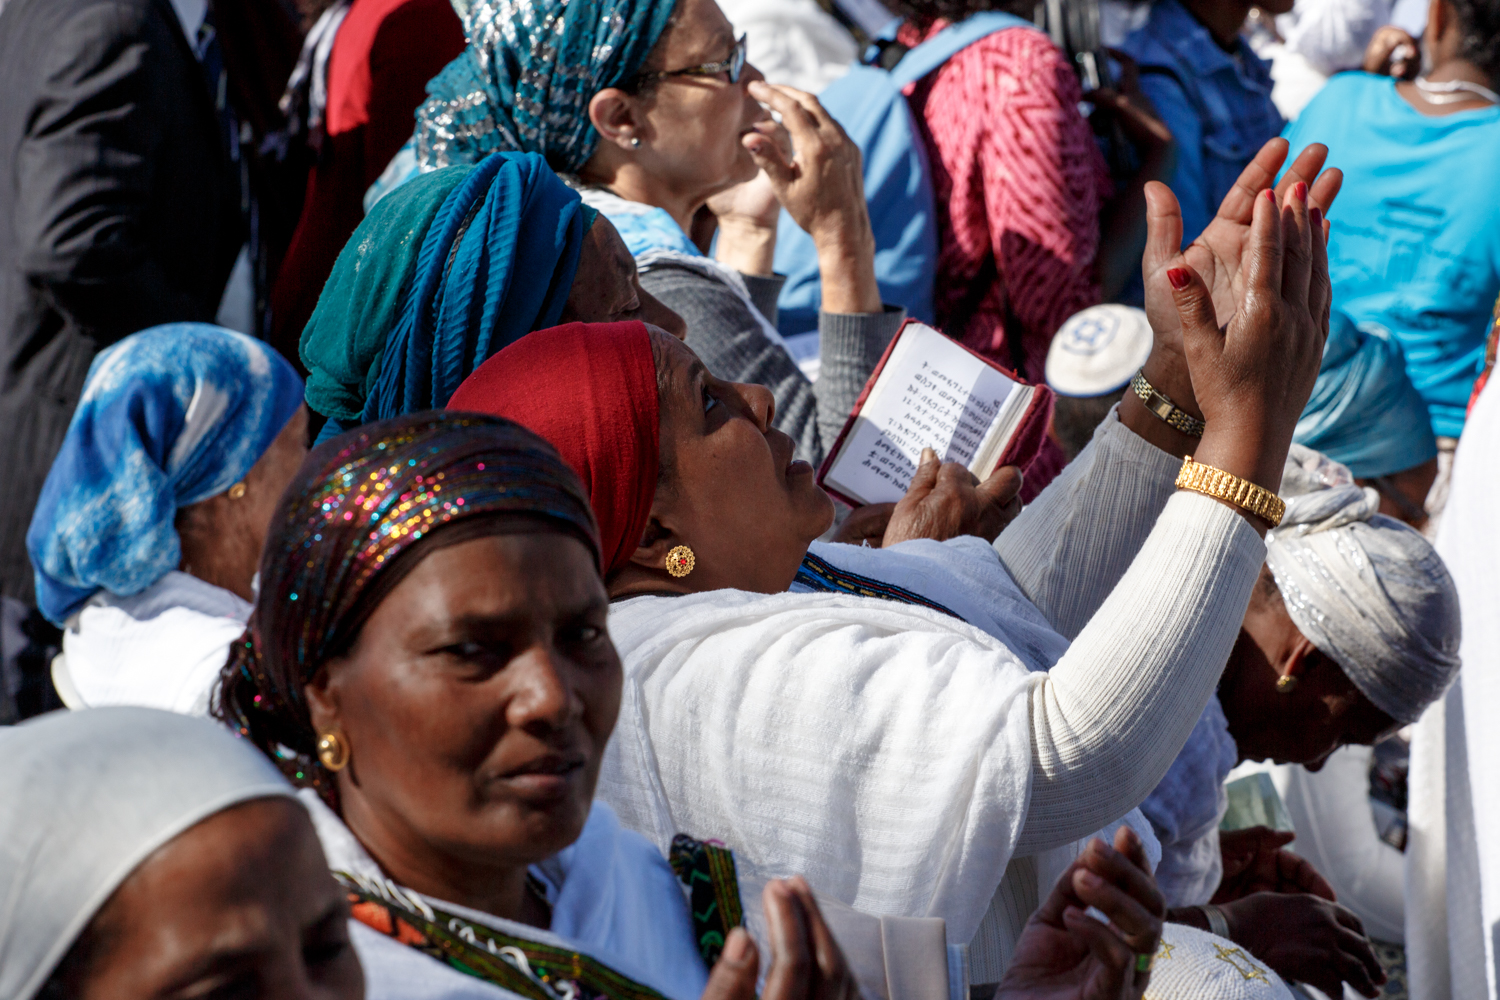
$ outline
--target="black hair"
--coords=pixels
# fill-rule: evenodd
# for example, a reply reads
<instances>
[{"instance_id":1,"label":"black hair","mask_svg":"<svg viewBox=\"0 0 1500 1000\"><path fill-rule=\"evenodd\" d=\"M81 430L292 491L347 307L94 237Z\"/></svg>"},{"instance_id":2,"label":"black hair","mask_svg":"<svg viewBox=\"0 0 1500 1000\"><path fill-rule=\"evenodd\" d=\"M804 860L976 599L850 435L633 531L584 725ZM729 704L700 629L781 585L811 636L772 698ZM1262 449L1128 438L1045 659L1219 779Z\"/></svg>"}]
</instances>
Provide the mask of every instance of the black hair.
<instances>
[{"instance_id":1,"label":"black hair","mask_svg":"<svg viewBox=\"0 0 1500 1000\"><path fill-rule=\"evenodd\" d=\"M886 5L896 14L912 22L919 27L924 28L939 19L955 22L961 21L976 13L987 11L1003 11L1029 20L1033 18L1036 5L1035 0L889 0Z\"/></svg>"},{"instance_id":2,"label":"black hair","mask_svg":"<svg viewBox=\"0 0 1500 1000\"><path fill-rule=\"evenodd\" d=\"M1500 0L1447 0L1457 19L1461 37L1458 55L1473 64L1483 72L1492 86L1500 86Z\"/></svg>"}]
</instances>

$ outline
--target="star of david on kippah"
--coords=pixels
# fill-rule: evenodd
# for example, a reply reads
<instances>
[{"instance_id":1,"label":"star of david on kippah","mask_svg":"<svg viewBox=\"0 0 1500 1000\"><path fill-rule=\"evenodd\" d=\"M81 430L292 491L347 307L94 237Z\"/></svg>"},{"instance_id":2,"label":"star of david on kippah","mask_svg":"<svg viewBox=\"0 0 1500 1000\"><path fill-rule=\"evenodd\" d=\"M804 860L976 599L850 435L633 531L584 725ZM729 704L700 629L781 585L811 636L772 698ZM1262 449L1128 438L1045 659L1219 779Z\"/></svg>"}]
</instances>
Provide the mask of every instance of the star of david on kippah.
<instances>
[{"instance_id":1,"label":"star of david on kippah","mask_svg":"<svg viewBox=\"0 0 1500 1000\"><path fill-rule=\"evenodd\" d=\"M1269 985L1269 981L1265 974L1264 970L1259 967L1239 948L1226 948L1216 943L1214 945L1217 959L1228 964L1241 974L1244 980L1252 980L1257 979Z\"/></svg>"},{"instance_id":2,"label":"star of david on kippah","mask_svg":"<svg viewBox=\"0 0 1500 1000\"><path fill-rule=\"evenodd\" d=\"M1175 946L1163 939L1160 943L1158 951L1154 957L1155 961L1162 961L1171 959Z\"/></svg>"}]
</instances>

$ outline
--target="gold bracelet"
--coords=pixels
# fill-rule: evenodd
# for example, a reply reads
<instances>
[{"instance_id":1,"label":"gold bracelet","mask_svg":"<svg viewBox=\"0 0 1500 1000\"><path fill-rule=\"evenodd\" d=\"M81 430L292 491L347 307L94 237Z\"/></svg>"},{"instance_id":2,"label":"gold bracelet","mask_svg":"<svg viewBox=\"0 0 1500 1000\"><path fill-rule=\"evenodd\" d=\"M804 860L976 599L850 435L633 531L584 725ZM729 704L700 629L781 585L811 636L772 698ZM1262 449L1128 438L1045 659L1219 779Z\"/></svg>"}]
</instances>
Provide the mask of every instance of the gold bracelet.
<instances>
[{"instance_id":1,"label":"gold bracelet","mask_svg":"<svg viewBox=\"0 0 1500 1000\"><path fill-rule=\"evenodd\" d=\"M1213 467L1197 463L1186 455L1175 484L1177 488L1190 490L1231 503L1259 517L1274 528L1279 525L1285 513L1286 503L1274 493L1250 482Z\"/></svg>"},{"instance_id":2,"label":"gold bracelet","mask_svg":"<svg viewBox=\"0 0 1500 1000\"><path fill-rule=\"evenodd\" d=\"M1142 372L1138 371L1131 381L1131 388L1148 410L1179 432L1195 437L1202 437L1206 425L1203 420L1192 416L1184 411L1147 381Z\"/></svg>"}]
</instances>

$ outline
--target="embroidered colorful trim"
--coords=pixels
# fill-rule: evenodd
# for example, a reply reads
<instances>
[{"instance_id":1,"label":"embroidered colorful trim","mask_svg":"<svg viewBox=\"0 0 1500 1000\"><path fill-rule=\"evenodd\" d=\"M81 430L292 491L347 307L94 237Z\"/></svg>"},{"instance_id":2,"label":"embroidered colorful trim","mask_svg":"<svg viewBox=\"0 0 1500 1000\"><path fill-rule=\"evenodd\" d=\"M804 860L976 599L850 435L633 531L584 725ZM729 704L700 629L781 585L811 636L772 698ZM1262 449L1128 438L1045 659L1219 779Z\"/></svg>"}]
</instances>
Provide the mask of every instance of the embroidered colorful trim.
<instances>
[{"instance_id":1,"label":"embroidered colorful trim","mask_svg":"<svg viewBox=\"0 0 1500 1000\"><path fill-rule=\"evenodd\" d=\"M960 616L944 606L903 588L840 569L810 552L805 556L794 580L815 590L879 598L925 607L962 620Z\"/></svg>"},{"instance_id":2,"label":"embroidered colorful trim","mask_svg":"<svg viewBox=\"0 0 1500 1000\"><path fill-rule=\"evenodd\" d=\"M436 909L390 882L335 872L334 876L347 891L353 917L361 923L419 951L464 974L498 986L530 1000L667 1000L661 993L625 977L587 954L513 936Z\"/></svg>"},{"instance_id":3,"label":"embroidered colorful trim","mask_svg":"<svg viewBox=\"0 0 1500 1000\"><path fill-rule=\"evenodd\" d=\"M710 970L719 958L729 931L743 923L743 913L733 853L721 844L696 840L680 833L672 841L669 852L670 864L688 894L690 911L701 954Z\"/></svg>"}]
</instances>

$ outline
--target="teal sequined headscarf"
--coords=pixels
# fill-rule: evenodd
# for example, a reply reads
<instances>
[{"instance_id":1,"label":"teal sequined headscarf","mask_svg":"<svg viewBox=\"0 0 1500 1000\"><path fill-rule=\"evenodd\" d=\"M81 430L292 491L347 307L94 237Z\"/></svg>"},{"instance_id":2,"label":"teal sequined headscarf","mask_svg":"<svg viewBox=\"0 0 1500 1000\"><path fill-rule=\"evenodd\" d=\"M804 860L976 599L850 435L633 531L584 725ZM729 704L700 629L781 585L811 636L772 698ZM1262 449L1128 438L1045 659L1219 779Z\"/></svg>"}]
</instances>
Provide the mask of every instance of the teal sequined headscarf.
<instances>
[{"instance_id":1,"label":"teal sequined headscarf","mask_svg":"<svg viewBox=\"0 0 1500 1000\"><path fill-rule=\"evenodd\" d=\"M676 0L453 0L469 41L466 50L428 83L429 99L416 110L415 161L423 170L476 161L491 152L514 150L541 153L558 172L576 173L590 158L600 138L588 119L588 102L599 90L625 85L635 76L666 27Z\"/></svg>"}]
</instances>

